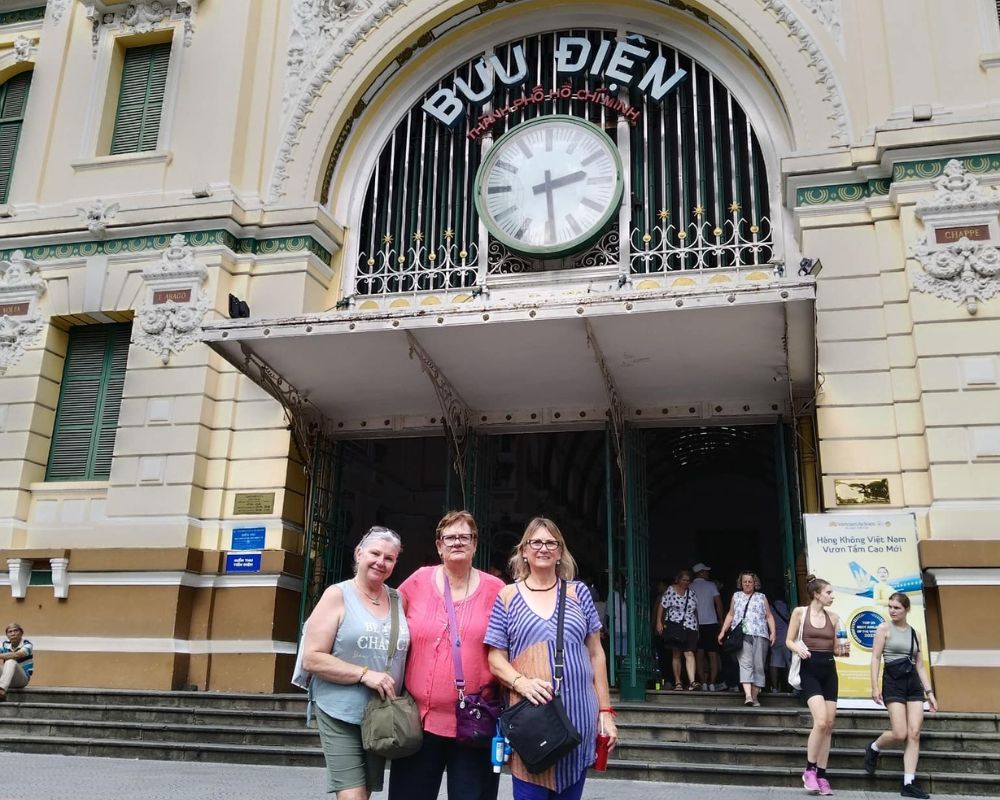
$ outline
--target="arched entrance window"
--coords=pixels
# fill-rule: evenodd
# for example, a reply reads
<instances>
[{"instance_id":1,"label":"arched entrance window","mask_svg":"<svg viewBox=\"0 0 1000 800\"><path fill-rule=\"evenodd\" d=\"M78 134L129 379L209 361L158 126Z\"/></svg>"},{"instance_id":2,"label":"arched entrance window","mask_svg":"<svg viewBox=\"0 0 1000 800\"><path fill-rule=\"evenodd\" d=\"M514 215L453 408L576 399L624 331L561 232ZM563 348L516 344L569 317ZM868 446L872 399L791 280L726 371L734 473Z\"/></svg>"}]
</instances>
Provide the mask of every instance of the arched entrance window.
<instances>
[{"instance_id":1,"label":"arched entrance window","mask_svg":"<svg viewBox=\"0 0 1000 800\"><path fill-rule=\"evenodd\" d=\"M0 85L0 203L7 202L29 90L32 76L32 72L22 72Z\"/></svg>"},{"instance_id":2,"label":"arched entrance window","mask_svg":"<svg viewBox=\"0 0 1000 800\"><path fill-rule=\"evenodd\" d=\"M532 35L492 48L508 76L519 73L518 47L532 82L510 88L498 80L480 109L472 110L449 129L424 111L424 98L461 80L474 90L484 86L473 59L445 75L410 107L384 145L369 178L362 209L353 290L359 296L386 296L422 292L446 292L470 289L498 275L582 268L617 267L625 278L682 271L764 267L774 255L767 171L758 139L743 108L726 86L698 61L666 44L634 35L630 40L666 61L668 75L681 69L686 75L658 103L634 83L622 90L584 72L569 77L555 67L560 36L586 37L595 53L605 41L615 41L615 30L589 29ZM613 216L590 247L573 255L545 259L512 252L481 227L474 201L475 176L489 144L522 123L556 113L582 118L602 129L616 142L628 179L624 213Z\"/></svg>"}]
</instances>

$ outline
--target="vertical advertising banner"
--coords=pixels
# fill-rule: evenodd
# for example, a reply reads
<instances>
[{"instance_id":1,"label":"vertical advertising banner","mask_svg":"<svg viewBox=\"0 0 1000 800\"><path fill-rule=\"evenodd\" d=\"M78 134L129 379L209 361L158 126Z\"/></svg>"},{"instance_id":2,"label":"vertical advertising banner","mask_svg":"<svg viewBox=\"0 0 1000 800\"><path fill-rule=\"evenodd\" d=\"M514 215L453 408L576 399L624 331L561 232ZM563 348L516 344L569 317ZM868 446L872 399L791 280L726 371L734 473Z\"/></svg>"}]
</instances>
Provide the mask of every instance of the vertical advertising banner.
<instances>
[{"instance_id":1,"label":"vertical advertising banner","mask_svg":"<svg viewBox=\"0 0 1000 800\"><path fill-rule=\"evenodd\" d=\"M839 615L847 628L851 651L849 658L837 658L840 700L847 706L866 707L865 699L872 705L870 673L871 653L877 627L888 620L888 597L895 592L907 593L911 602L908 621L918 634L927 666L925 608L919 561L915 517L908 513L860 514L804 514L808 571L833 585L835 600L831 610Z\"/></svg>"}]
</instances>

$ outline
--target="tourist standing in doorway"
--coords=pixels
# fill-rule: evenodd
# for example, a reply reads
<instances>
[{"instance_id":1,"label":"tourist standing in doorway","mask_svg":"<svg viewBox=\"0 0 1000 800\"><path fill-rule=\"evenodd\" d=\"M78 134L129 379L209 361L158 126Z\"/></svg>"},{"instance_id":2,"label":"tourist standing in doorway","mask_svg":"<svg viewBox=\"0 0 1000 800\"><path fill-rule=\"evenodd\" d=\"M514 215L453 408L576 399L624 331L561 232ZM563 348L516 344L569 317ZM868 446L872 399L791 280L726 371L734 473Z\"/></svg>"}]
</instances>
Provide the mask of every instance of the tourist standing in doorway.
<instances>
[{"instance_id":1,"label":"tourist standing in doorway","mask_svg":"<svg viewBox=\"0 0 1000 800\"><path fill-rule=\"evenodd\" d=\"M690 586L697 599L697 612L699 629L696 657L697 674L703 686L711 692L723 687L719 686L720 664L720 651L718 640L721 619L724 613L719 590L714 581L708 579L711 567L699 561L692 569L695 577Z\"/></svg>"},{"instance_id":2,"label":"tourist standing in doorway","mask_svg":"<svg viewBox=\"0 0 1000 800\"><path fill-rule=\"evenodd\" d=\"M681 660L683 656L688 679L688 690L700 690L700 685L696 682L695 667L695 651L697 647L698 635L697 596L690 587L692 580L691 572L685 569L678 573L673 584L663 593L661 601L662 615L657 623L656 633L672 651L673 672L676 678L674 690L684 690L681 677Z\"/></svg>"},{"instance_id":3,"label":"tourist standing in doorway","mask_svg":"<svg viewBox=\"0 0 1000 800\"><path fill-rule=\"evenodd\" d=\"M765 670L769 646L775 643L775 622L766 598L760 590L760 580L754 572L743 571L739 574L737 582L738 591L732 597L729 610L721 627L718 639L719 644L730 629L739 626L742 630L744 637L742 649L739 654L740 681L745 695L745 706L759 706L759 694L765 683Z\"/></svg>"},{"instance_id":4,"label":"tourist standing in doorway","mask_svg":"<svg viewBox=\"0 0 1000 800\"><path fill-rule=\"evenodd\" d=\"M580 800L588 768L594 763L598 729L609 736L611 749L618 742L601 638L601 622L589 592L582 582L575 581L576 565L556 524L545 517L536 517L529 523L512 556L509 569L516 582L502 588L494 606L485 641L490 646L489 663L492 671L510 690L509 705L525 699L536 705L548 702L553 698L554 661L559 593L565 592L564 629L564 670L560 693L568 715L581 737L581 743L545 772L531 774L515 752L511 760L514 800Z\"/></svg>"},{"instance_id":5,"label":"tourist standing in doorway","mask_svg":"<svg viewBox=\"0 0 1000 800\"><path fill-rule=\"evenodd\" d=\"M383 788L385 759L363 750L360 727L367 702L376 695L393 698L403 686L404 664L409 644L408 628L398 593L384 585L395 567L401 547L399 536L390 529L377 526L368 530L354 551L355 577L327 588L306 623L303 647L303 668L311 674L310 699L315 705L317 724L327 767L327 792L335 794L337 800L365 800ZM393 605L398 609L397 655L391 664L386 663Z\"/></svg>"},{"instance_id":6,"label":"tourist standing in doorway","mask_svg":"<svg viewBox=\"0 0 1000 800\"><path fill-rule=\"evenodd\" d=\"M885 705L889 714L891 727L866 748L864 766L866 772L873 775L877 769L878 757L883 748L905 741L903 760L904 775L901 796L915 798L926 798L930 796L915 780L919 756L920 738L924 715L924 703L925 695L932 713L937 711L937 700L921 657L922 648L917 634L907 620L911 600L905 593L895 592L888 597L889 621L878 626L872 651L871 671L872 697L876 703ZM882 683L878 683L879 664L883 658Z\"/></svg>"},{"instance_id":7,"label":"tourist standing in doorway","mask_svg":"<svg viewBox=\"0 0 1000 800\"><path fill-rule=\"evenodd\" d=\"M404 597L411 642L405 682L420 711L424 735L421 749L414 755L392 761L389 789L389 800L436 800L446 770L449 800L496 800L499 775L493 772L487 749L489 738L478 747L458 741L456 705L460 698L455 667L456 648L462 671L462 695L485 692L487 697L499 702L499 687L487 664L487 648L483 641L491 611L504 581L472 566L479 533L474 519L468 511L451 511L443 517L436 528L436 548L442 564L420 568L402 583L398 592Z\"/></svg>"},{"instance_id":8,"label":"tourist standing in doorway","mask_svg":"<svg viewBox=\"0 0 1000 800\"><path fill-rule=\"evenodd\" d=\"M33 647L31 642L24 638L23 628L17 623L10 623L6 628L5 634L6 638L0 645L0 696L0 700L5 699L9 688L19 689L28 686L33 670Z\"/></svg>"},{"instance_id":9,"label":"tourist standing in doorway","mask_svg":"<svg viewBox=\"0 0 1000 800\"><path fill-rule=\"evenodd\" d=\"M826 775L836 714L839 685L834 656L849 656L849 643L846 638L838 639L836 634L841 624L839 617L828 610L835 599L830 583L811 575L807 579L807 594L810 599L810 605L793 610L790 620L786 640L787 647L800 657L801 695L811 711L813 724L807 743L806 767L802 775L803 785L810 794L827 796L833 793Z\"/></svg>"},{"instance_id":10,"label":"tourist standing in doorway","mask_svg":"<svg viewBox=\"0 0 1000 800\"><path fill-rule=\"evenodd\" d=\"M787 604L783 598L777 597L772 603L772 611L776 625L776 641L771 650L769 659L770 691L777 692L785 691L787 687L787 671L790 664L791 654L786 644L787 635L790 618L790 611Z\"/></svg>"}]
</instances>

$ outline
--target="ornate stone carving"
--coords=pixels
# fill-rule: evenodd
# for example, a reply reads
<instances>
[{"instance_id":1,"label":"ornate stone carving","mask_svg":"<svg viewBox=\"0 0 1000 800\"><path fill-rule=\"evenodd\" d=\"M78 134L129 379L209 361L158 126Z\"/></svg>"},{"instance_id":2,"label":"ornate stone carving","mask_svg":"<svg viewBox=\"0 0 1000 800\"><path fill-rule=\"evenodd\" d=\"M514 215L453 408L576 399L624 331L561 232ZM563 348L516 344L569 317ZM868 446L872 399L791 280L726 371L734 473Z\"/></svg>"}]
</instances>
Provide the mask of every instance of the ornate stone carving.
<instances>
[{"instance_id":1,"label":"ornate stone carving","mask_svg":"<svg viewBox=\"0 0 1000 800\"><path fill-rule=\"evenodd\" d=\"M758 0L765 11L771 11L786 27L790 35L798 40L800 52L804 54L808 66L813 68L817 74L817 81L825 90L824 101L830 105L831 110L828 118L835 124L837 131L833 137L833 144L849 144L849 130L846 110L841 92L831 66L824 54L805 26L785 0Z\"/></svg>"},{"instance_id":2,"label":"ornate stone carving","mask_svg":"<svg viewBox=\"0 0 1000 800\"><path fill-rule=\"evenodd\" d=\"M0 263L0 267L3 271L0 281L0 331L0 375L20 360L27 348L34 344L45 326L45 321L38 309L38 300L45 291L45 282L37 273L38 265L26 259L23 251L19 250L13 253L10 261Z\"/></svg>"},{"instance_id":3,"label":"ornate stone carving","mask_svg":"<svg viewBox=\"0 0 1000 800\"><path fill-rule=\"evenodd\" d=\"M931 199L916 203L915 215L925 224L926 233L911 249L911 255L920 263L921 269L914 277L914 289L944 299L964 304L969 313L975 315L979 303L1000 294L1000 250L997 245L1000 232L1000 192L980 187L978 178L968 173L961 162L953 159L947 163L941 176L933 181L937 191ZM964 226L975 231L988 231L988 238L973 240L964 235L956 241L940 242L936 232L940 228L960 232Z\"/></svg>"},{"instance_id":4,"label":"ornate stone carving","mask_svg":"<svg viewBox=\"0 0 1000 800\"><path fill-rule=\"evenodd\" d=\"M109 224L117 214L120 207L118 203L106 204L98 198L89 208L78 207L77 211L89 231L100 237L105 235Z\"/></svg>"},{"instance_id":5,"label":"ornate stone carving","mask_svg":"<svg viewBox=\"0 0 1000 800\"><path fill-rule=\"evenodd\" d=\"M72 0L48 0L47 6L49 10L52 22L57 25L61 20L71 1Z\"/></svg>"},{"instance_id":6,"label":"ornate stone carving","mask_svg":"<svg viewBox=\"0 0 1000 800\"><path fill-rule=\"evenodd\" d=\"M14 50L15 62L22 62L27 61L33 58L35 51L34 43L32 39L22 34L17 36L14 42Z\"/></svg>"},{"instance_id":7,"label":"ornate stone carving","mask_svg":"<svg viewBox=\"0 0 1000 800\"><path fill-rule=\"evenodd\" d=\"M86 8L86 15L92 26L91 38L95 52L105 29L119 29L129 33L148 33L176 20L182 21L184 28L184 46L190 46L195 29L194 21L201 0L134 0L128 3L106 3L101 0L79 0Z\"/></svg>"},{"instance_id":8,"label":"ornate stone carving","mask_svg":"<svg viewBox=\"0 0 1000 800\"><path fill-rule=\"evenodd\" d=\"M407 0L293 0L292 22L287 60L287 71L283 96L284 128L269 186L269 200L274 201L282 197L294 151L307 116L333 74L353 48L384 22L399 8L406 4Z\"/></svg>"},{"instance_id":9,"label":"ornate stone carving","mask_svg":"<svg viewBox=\"0 0 1000 800\"><path fill-rule=\"evenodd\" d=\"M841 0L800 0L805 7L828 29L839 45L843 47Z\"/></svg>"},{"instance_id":10,"label":"ornate stone carving","mask_svg":"<svg viewBox=\"0 0 1000 800\"><path fill-rule=\"evenodd\" d=\"M183 235L177 234L171 240L171 245L163 253L159 262L144 268L142 278L147 287L147 301L138 309L133 337L135 343L159 355L163 363L167 364L172 354L178 353L199 340L200 326L210 306L209 299L200 290L208 276L207 268L195 261L193 249L187 244Z\"/></svg>"}]
</instances>

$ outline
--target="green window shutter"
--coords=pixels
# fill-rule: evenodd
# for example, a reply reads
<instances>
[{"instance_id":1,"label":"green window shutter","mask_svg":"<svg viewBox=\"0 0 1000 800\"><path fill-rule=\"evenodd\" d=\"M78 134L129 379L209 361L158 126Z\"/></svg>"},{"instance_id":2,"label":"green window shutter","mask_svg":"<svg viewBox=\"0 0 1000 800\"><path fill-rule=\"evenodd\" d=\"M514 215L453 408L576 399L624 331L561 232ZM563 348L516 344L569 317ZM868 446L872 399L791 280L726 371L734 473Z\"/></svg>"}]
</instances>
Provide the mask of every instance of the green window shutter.
<instances>
[{"instance_id":1,"label":"green window shutter","mask_svg":"<svg viewBox=\"0 0 1000 800\"><path fill-rule=\"evenodd\" d=\"M0 203L7 202L25 109L32 76L32 72L24 72L12 78L0 87Z\"/></svg>"},{"instance_id":2,"label":"green window shutter","mask_svg":"<svg viewBox=\"0 0 1000 800\"><path fill-rule=\"evenodd\" d=\"M142 152L156 149L170 56L171 44L167 43L126 49L114 130L112 135L111 154Z\"/></svg>"},{"instance_id":3,"label":"green window shutter","mask_svg":"<svg viewBox=\"0 0 1000 800\"><path fill-rule=\"evenodd\" d=\"M82 326L71 329L45 480L104 480L109 477L123 389L131 330L131 324Z\"/></svg>"}]
</instances>

